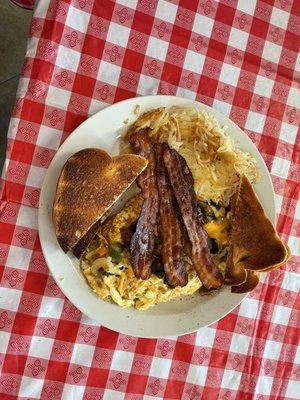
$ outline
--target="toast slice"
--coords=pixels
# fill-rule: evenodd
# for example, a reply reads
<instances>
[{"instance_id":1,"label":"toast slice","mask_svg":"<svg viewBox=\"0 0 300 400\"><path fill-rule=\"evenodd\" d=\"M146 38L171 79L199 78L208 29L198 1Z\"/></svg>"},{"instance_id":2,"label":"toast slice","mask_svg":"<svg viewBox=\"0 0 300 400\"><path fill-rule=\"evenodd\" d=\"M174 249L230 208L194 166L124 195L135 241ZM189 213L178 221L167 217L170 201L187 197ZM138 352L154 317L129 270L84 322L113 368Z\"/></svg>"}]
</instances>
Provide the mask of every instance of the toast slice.
<instances>
[{"instance_id":1,"label":"toast slice","mask_svg":"<svg viewBox=\"0 0 300 400\"><path fill-rule=\"evenodd\" d=\"M259 281L259 273L254 271L249 270L245 270L246 274L246 278L244 282L239 285L235 285L231 287L231 292L234 293L246 293L251 291L258 285Z\"/></svg>"},{"instance_id":2,"label":"toast slice","mask_svg":"<svg viewBox=\"0 0 300 400\"><path fill-rule=\"evenodd\" d=\"M230 203L230 209L232 213L232 222L231 237L230 244L228 252L226 270L225 283L232 286L237 286L242 284L246 281L247 277L247 272L244 267L240 263L234 262L233 255L233 244L232 240L233 224L239 192L239 189L232 197Z\"/></svg>"},{"instance_id":3,"label":"toast slice","mask_svg":"<svg viewBox=\"0 0 300 400\"><path fill-rule=\"evenodd\" d=\"M278 236L270 220L266 215L262 206L258 198L255 193L251 184L247 178L243 175L241 182L236 198L233 198L233 202L232 206L233 214L232 227L229 252L227 262L227 283L235 286L233 291L242 293L246 289L255 287L259 280L257 272L269 271L278 267L285 263L288 259L290 255L289 249L281 240Z\"/></svg>"},{"instance_id":4,"label":"toast slice","mask_svg":"<svg viewBox=\"0 0 300 400\"><path fill-rule=\"evenodd\" d=\"M147 166L147 160L140 156L132 154L121 155L113 158L103 150L88 148L80 151L76 153L68 159L63 168L59 177L53 207L53 220L57 239L64 252L74 249L77 256L80 256L94 236L99 225L99 221L104 214L116 201L135 180L139 175Z\"/></svg>"}]
</instances>

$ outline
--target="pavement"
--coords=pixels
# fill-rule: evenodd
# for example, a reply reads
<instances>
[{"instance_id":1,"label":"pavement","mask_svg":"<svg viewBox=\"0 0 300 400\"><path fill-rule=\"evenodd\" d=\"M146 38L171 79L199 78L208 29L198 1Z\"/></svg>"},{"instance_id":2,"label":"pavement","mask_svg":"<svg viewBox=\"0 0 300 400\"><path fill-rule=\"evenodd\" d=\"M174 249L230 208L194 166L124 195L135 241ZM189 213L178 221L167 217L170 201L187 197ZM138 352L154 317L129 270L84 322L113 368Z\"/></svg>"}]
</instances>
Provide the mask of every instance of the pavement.
<instances>
[{"instance_id":1,"label":"pavement","mask_svg":"<svg viewBox=\"0 0 300 400\"><path fill-rule=\"evenodd\" d=\"M11 113L14 103L20 74L23 64L26 48L28 32L32 16L32 12L21 8L15 5L9 0L0 0L0 89L0 172L2 169L5 157L7 132Z\"/></svg>"}]
</instances>

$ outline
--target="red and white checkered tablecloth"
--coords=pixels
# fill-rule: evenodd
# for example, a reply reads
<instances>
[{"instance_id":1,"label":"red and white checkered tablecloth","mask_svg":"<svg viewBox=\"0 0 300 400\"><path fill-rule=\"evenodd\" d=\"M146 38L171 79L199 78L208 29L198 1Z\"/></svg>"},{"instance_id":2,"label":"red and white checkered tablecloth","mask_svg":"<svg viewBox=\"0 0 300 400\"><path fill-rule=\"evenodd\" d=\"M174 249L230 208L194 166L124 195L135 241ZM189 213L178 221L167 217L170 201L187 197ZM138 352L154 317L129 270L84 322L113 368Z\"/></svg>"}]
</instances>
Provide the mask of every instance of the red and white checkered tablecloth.
<instances>
[{"instance_id":1,"label":"red and white checkered tablecloth","mask_svg":"<svg viewBox=\"0 0 300 400\"><path fill-rule=\"evenodd\" d=\"M300 225L299 179L300 175L299 92L299 51L300 2L296 0L171 0L44 0L37 3L32 22L25 61L9 130L6 166L3 174L0 216L0 369L0 399L86 400L215 399L300 399L299 295ZM129 337L99 326L79 312L62 294L50 275L42 254L37 231L37 206L42 181L50 161L60 145L75 128L90 115L110 104L129 97L157 93L184 96L210 105L227 115L245 130L261 152L271 173L275 189L278 218L277 230L290 247L294 257L285 266L272 272L235 310L215 324L189 335L156 340Z\"/></svg>"}]
</instances>

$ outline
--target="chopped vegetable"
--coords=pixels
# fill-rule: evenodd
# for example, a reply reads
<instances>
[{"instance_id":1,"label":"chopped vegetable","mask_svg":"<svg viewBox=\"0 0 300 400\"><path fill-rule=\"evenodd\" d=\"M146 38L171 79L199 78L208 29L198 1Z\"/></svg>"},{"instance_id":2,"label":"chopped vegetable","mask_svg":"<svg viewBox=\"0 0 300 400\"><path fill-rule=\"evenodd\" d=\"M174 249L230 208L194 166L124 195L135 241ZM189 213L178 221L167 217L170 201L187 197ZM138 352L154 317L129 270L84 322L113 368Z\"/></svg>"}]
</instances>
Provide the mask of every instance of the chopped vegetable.
<instances>
[{"instance_id":1,"label":"chopped vegetable","mask_svg":"<svg viewBox=\"0 0 300 400\"><path fill-rule=\"evenodd\" d=\"M113 262L118 262L118 263L122 261L123 260L123 256L122 251L123 253L123 249L120 245L116 244L114 244L109 247L109 255L112 259Z\"/></svg>"}]
</instances>

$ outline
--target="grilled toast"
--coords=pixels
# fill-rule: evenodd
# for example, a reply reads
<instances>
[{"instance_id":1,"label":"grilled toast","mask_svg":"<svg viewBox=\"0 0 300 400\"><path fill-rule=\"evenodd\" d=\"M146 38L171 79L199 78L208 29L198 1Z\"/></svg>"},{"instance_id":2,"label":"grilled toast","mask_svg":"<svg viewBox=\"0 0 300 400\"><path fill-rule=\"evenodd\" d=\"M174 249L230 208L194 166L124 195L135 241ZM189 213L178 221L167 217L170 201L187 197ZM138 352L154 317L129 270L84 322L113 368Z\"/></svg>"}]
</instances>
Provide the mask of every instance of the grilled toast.
<instances>
[{"instance_id":1,"label":"grilled toast","mask_svg":"<svg viewBox=\"0 0 300 400\"><path fill-rule=\"evenodd\" d=\"M59 177L53 207L53 220L57 239L64 252L73 249L76 256L80 256L92 239L101 218L105 213L134 181L147 166L147 160L137 155L129 154L121 155L113 158L103 150L88 148L80 151L71 156L67 161L64 166Z\"/></svg>"},{"instance_id":2,"label":"grilled toast","mask_svg":"<svg viewBox=\"0 0 300 400\"><path fill-rule=\"evenodd\" d=\"M233 200L232 208L233 214L232 227L229 252L227 262L227 277L226 282L234 286L234 291L239 292L251 290L259 282L257 272L269 271L278 267L287 261L290 255L289 249L281 240L278 236L270 220L266 215L262 206L258 198L255 193L251 184L247 178L243 175L237 195Z\"/></svg>"}]
</instances>

